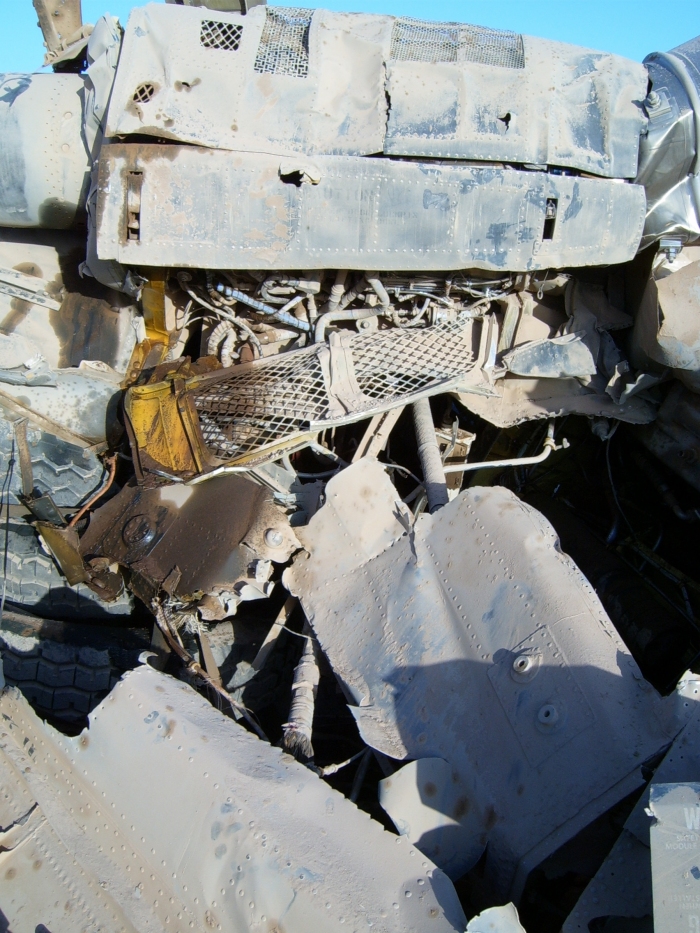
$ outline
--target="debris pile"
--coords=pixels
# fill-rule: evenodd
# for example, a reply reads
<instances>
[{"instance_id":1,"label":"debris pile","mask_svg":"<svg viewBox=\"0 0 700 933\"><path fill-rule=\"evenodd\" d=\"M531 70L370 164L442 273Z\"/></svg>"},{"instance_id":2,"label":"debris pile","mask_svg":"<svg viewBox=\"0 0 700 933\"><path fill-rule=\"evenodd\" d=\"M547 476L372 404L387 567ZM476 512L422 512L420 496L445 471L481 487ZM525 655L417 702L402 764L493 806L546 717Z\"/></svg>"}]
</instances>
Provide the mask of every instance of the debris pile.
<instances>
[{"instance_id":1,"label":"debris pile","mask_svg":"<svg viewBox=\"0 0 700 933\"><path fill-rule=\"evenodd\" d=\"M124 29L111 15L84 26L77 3L35 0L53 74L0 76L3 169L0 173L0 424L4 557L0 641L7 687L0 696L2 911L15 931L73 931L79 906L87 930L433 931L607 933L686 929L698 874L686 851L665 852L668 833L697 842L700 765L693 743L700 711L700 577L696 559L700 509L700 98L700 39L640 63L568 45L472 26L231 2L151 4L133 11Z\"/></svg>"}]
</instances>

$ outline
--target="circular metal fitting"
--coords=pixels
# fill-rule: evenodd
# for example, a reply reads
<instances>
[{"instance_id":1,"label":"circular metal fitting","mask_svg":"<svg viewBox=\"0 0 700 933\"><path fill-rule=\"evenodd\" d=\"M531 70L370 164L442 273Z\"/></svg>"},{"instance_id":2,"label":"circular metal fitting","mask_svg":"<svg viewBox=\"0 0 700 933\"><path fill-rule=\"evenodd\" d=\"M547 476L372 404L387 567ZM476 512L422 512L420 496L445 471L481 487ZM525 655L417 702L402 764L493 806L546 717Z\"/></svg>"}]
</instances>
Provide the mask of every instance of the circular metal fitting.
<instances>
[{"instance_id":1,"label":"circular metal fitting","mask_svg":"<svg viewBox=\"0 0 700 933\"><path fill-rule=\"evenodd\" d=\"M513 671L517 674L524 675L531 671L535 664L535 659L530 655L518 655L513 662Z\"/></svg>"},{"instance_id":2,"label":"circular metal fitting","mask_svg":"<svg viewBox=\"0 0 700 933\"><path fill-rule=\"evenodd\" d=\"M284 535L279 530L272 528L265 530L264 539L268 547L273 548L278 548L282 546L284 542Z\"/></svg>"},{"instance_id":3,"label":"circular metal fitting","mask_svg":"<svg viewBox=\"0 0 700 933\"><path fill-rule=\"evenodd\" d=\"M153 540L156 533L156 529L148 515L142 514L132 517L124 526L122 532L122 537L126 545L131 547L140 545L144 546L150 544Z\"/></svg>"},{"instance_id":4,"label":"circular metal fitting","mask_svg":"<svg viewBox=\"0 0 700 933\"><path fill-rule=\"evenodd\" d=\"M559 719L559 713L555 706L551 704L545 704L540 709L537 715L538 721L542 726L549 727L555 726Z\"/></svg>"}]
</instances>

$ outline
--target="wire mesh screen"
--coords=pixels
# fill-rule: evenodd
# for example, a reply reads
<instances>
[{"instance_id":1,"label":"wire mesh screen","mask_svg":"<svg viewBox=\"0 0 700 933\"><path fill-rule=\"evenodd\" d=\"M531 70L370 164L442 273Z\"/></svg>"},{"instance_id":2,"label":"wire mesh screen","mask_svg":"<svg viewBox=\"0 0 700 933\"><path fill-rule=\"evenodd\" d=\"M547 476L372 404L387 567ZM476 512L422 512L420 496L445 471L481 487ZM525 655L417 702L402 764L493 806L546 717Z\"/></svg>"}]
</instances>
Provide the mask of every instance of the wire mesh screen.
<instances>
[{"instance_id":1,"label":"wire mesh screen","mask_svg":"<svg viewBox=\"0 0 700 933\"><path fill-rule=\"evenodd\" d=\"M309 34L313 11L299 8L275 8L267 7L265 22L259 44L254 65L255 72L286 75L305 78L308 74L309 52Z\"/></svg>"},{"instance_id":2,"label":"wire mesh screen","mask_svg":"<svg viewBox=\"0 0 700 933\"><path fill-rule=\"evenodd\" d=\"M475 62L479 64L518 69L525 68L524 48L522 35L510 32L493 30L483 27L449 23L437 23L403 18L395 21L392 32L391 58L400 61L415 61L437 63Z\"/></svg>"},{"instance_id":3,"label":"wire mesh screen","mask_svg":"<svg viewBox=\"0 0 700 933\"><path fill-rule=\"evenodd\" d=\"M316 346L308 349L288 353L238 372L234 369L225 381L218 382L194 393L194 399L205 444L215 456L225 460L247 454L303 432L310 421L322 420L327 413L329 400Z\"/></svg>"},{"instance_id":4,"label":"wire mesh screen","mask_svg":"<svg viewBox=\"0 0 700 933\"><path fill-rule=\"evenodd\" d=\"M361 392L342 404L351 410L339 415L328 384L328 373L333 370L333 345L330 350L330 366L322 364L322 354L329 354L326 345L314 346L257 362L246 367L236 367L191 390L205 444L213 455L224 461L250 455L309 431L314 426L337 424L356 420L365 412L386 409L420 394L440 391L447 382L454 381L468 372L472 364L470 325L462 322L418 330L394 329L352 337L349 345L355 381Z\"/></svg>"},{"instance_id":5,"label":"wire mesh screen","mask_svg":"<svg viewBox=\"0 0 700 933\"><path fill-rule=\"evenodd\" d=\"M355 375L359 388L368 399L389 401L427 389L468 371L470 356L469 332L462 323L420 330L389 330L360 335L353 341L352 350Z\"/></svg>"},{"instance_id":6,"label":"wire mesh screen","mask_svg":"<svg viewBox=\"0 0 700 933\"><path fill-rule=\"evenodd\" d=\"M200 29L200 44L205 48L235 51L239 48L243 29L242 25L217 21L203 20Z\"/></svg>"}]
</instances>

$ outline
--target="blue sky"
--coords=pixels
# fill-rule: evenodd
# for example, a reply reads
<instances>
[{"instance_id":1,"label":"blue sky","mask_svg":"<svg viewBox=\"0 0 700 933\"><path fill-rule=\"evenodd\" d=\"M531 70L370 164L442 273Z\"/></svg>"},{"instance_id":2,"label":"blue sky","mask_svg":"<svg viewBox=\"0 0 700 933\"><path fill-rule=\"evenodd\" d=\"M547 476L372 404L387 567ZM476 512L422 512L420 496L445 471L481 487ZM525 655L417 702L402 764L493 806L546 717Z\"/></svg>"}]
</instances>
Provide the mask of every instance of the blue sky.
<instances>
[{"instance_id":1,"label":"blue sky","mask_svg":"<svg viewBox=\"0 0 700 933\"><path fill-rule=\"evenodd\" d=\"M428 19L467 22L498 28L502 28L614 52L639 60L651 51L669 49L700 33L700 0L617 0L460 0L434 0L429 5L423 0L330 0L320 3L296 0L296 5L359 12L380 12ZM42 42L31 0L0 0L0 71L31 71L40 68L43 54ZM104 12L110 12L125 22L132 7L142 4L133 0L83 0L83 17L86 22L92 22Z\"/></svg>"}]
</instances>

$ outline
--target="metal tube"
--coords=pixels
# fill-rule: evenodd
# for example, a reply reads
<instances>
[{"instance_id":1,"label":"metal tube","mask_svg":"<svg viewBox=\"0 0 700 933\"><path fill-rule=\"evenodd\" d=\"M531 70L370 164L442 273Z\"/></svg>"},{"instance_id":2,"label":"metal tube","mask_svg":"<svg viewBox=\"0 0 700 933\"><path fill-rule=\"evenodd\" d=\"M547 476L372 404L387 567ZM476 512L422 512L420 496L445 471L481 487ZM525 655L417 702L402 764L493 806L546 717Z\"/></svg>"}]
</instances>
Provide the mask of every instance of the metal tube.
<instances>
[{"instance_id":1,"label":"metal tube","mask_svg":"<svg viewBox=\"0 0 700 933\"><path fill-rule=\"evenodd\" d=\"M379 299L380 303L384 309L390 308L390 298L379 276L373 273L365 273L365 278L367 282L372 288Z\"/></svg>"},{"instance_id":2,"label":"metal tube","mask_svg":"<svg viewBox=\"0 0 700 933\"><path fill-rule=\"evenodd\" d=\"M513 466L517 467L537 464L545 461L553 450L569 447L568 441L564 438L561 445L557 445L554 440L554 422L550 422L547 431L547 436L544 441L543 451L538 455L530 457L450 465L444 467L444 473L454 473L472 471L487 468L503 468Z\"/></svg>"},{"instance_id":3,"label":"metal tube","mask_svg":"<svg viewBox=\"0 0 700 933\"><path fill-rule=\"evenodd\" d=\"M316 652L316 646L312 631L307 621L304 626L303 633L306 639L302 654L294 672L292 688L292 699L288 722L283 725L283 748L295 757L303 761L313 758L312 733L313 719L320 674Z\"/></svg>"},{"instance_id":4,"label":"metal tube","mask_svg":"<svg viewBox=\"0 0 700 933\"><path fill-rule=\"evenodd\" d=\"M345 291L345 284L349 270L339 270L336 275L335 283L332 287L329 300L327 307L327 310L331 312L337 310L341 300Z\"/></svg>"},{"instance_id":5,"label":"metal tube","mask_svg":"<svg viewBox=\"0 0 700 933\"><path fill-rule=\"evenodd\" d=\"M322 342L325 338L325 329L332 323L343 320L351 320L355 321L370 317L375 317L378 313L378 309L370 308L362 308L350 310L342 309L327 312L320 316L316 322L315 327L314 341L317 343Z\"/></svg>"},{"instance_id":6,"label":"metal tube","mask_svg":"<svg viewBox=\"0 0 700 933\"><path fill-rule=\"evenodd\" d=\"M413 403L412 407L415 433L418 447L418 452L422 468L429 512L432 513L448 503L448 496L444 469L441 458L430 406L429 399L425 398Z\"/></svg>"},{"instance_id":7,"label":"metal tube","mask_svg":"<svg viewBox=\"0 0 700 933\"><path fill-rule=\"evenodd\" d=\"M661 64L676 77L688 97L690 105L693 111L695 152L690 172L691 175L698 175L700 171L700 95L696 86L688 71L684 60L671 52L654 52L647 56L644 62L657 61Z\"/></svg>"},{"instance_id":8,"label":"metal tube","mask_svg":"<svg viewBox=\"0 0 700 933\"><path fill-rule=\"evenodd\" d=\"M654 52L645 59L645 64L650 61L657 61L665 67L677 78L688 98L693 113L695 154L691 164L689 176L694 199L696 212L700 217L700 95L696 86L688 71L684 60L671 52Z\"/></svg>"},{"instance_id":9,"label":"metal tube","mask_svg":"<svg viewBox=\"0 0 700 933\"><path fill-rule=\"evenodd\" d=\"M219 283L215 289L227 298L232 298L241 303L245 304L258 312L304 332L311 332L311 325L280 309L274 308L249 296L245 293L231 287Z\"/></svg>"}]
</instances>

